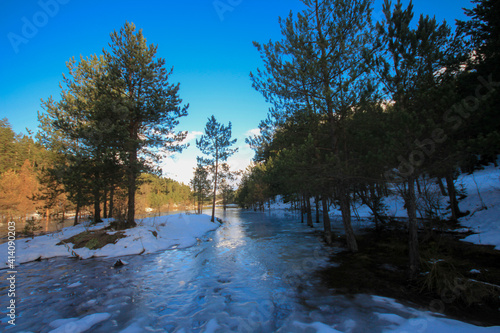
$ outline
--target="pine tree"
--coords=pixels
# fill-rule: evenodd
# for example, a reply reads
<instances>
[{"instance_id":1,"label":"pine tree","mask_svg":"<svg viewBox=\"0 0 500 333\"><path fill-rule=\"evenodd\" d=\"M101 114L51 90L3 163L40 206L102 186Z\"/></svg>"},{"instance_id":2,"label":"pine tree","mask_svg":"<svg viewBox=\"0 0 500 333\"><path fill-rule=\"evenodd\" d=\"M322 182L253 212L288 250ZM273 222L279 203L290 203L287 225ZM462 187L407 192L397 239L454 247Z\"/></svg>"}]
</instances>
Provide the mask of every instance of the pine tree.
<instances>
[{"instance_id":1,"label":"pine tree","mask_svg":"<svg viewBox=\"0 0 500 333\"><path fill-rule=\"evenodd\" d=\"M238 151L238 148L230 148L236 143L237 139L231 139L232 134L231 129L231 122L226 126L217 122L216 118L212 115L209 119L205 127L205 134L201 136L201 138L196 140L196 144L202 153L209 156L208 158L203 158L203 163L211 167L213 182L213 197L212 216L211 221L215 222L215 208L219 171L219 167L220 163L227 161L228 158Z\"/></svg>"},{"instance_id":2,"label":"pine tree","mask_svg":"<svg viewBox=\"0 0 500 333\"><path fill-rule=\"evenodd\" d=\"M61 91L61 100L56 102L51 97L42 103L45 112L39 115L41 131L39 135L40 141L49 149L58 154L55 158L53 165L47 169L47 173L44 178L47 184L58 182L64 184L66 190L78 209L92 197L94 205L94 223L101 222L102 189L106 186L107 180L115 179L114 177L104 178L104 171L109 167L110 161L114 161L118 152L113 141L119 132L115 131L116 127L112 125L114 114L105 112L102 107L103 94L98 87L99 82L106 71L106 64L103 57L94 55L85 59L81 56L78 64L74 58L67 63L69 75L63 77L63 83L66 88ZM47 186L46 198L56 197L56 193L51 190L52 186Z\"/></svg>"},{"instance_id":3,"label":"pine tree","mask_svg":"<svg viewBox=\"0 0 500 333\"><path fill-rule=\"evenodd\" d=\"M447 53L450 43L451 30L445 23L438 24L434 18L421 16L416 28L411 28L411 22L413 18L413 6L411 1L405 10L400 0L395 5L393 10L391 1L385 0L383 8L385 20L377 24L382 54L378 59L379 73L385 96L394 103L388 107L391 136L390 151L394 153L393 158L393 166L397 167L397 174L394 180L398 179L405 183L402 192L409 219L409 261L411 276L415 277L419 270L420 261L418 241L418 227L417 223L415 183L417 178L425 171L426 161L422 148L416 144L420 140L432 137L432 133L438 126L434 121L436 117L436 110L426 108L425 103L429 96L428 91L434 89L442 83L446 77L448 71L443 71L447 58Z\"/></svg>"},{"instance_id":4,"label":"pine tree","mask_svg":"<svg viewBox=\"0 0 500 333\"><path fill-rule=\"evenodd\" d=\"M15 164L16 155L15 148L16 136L9 123L7 118L5 118L0 120L0 157L1 155L0 164L0 174L4 173L10 169L14 168Z\"/></svg>"},{"instance_id":5,"label":"pine tree","mask_svg":"<svg viewBox=\"0 0 500 333\"><path fill-rule=\"evenodd\" d=\"M329 136L333 178L335 178L340 201L348 248L354 253L358 249L351 223L350 199L352 166L349 162L349 150L348 143L345 139L345 122L356 109L369 90L368 74L369 70L364 59L368 57L371 37L370 8L371 0L304 0L306 10L298 14L295 21L292 14L285 20L281 21L283 40L262 45L255 43L265 63L266 70L251 74L254 87L264 95L269 102L274 102L276 110L284 111L274 118L288 118L289 115L301 110L307 110L323 115L329 127Z\"/></svg>"},{"instance_id":6,"label":"pine tree","mask_svg":"<svg viewBox=\"0 0 500 333\"><path fill-rule=\"evenodd\" d=\"M202 214L203 209L203 205L205 201L209 194L211 188L211 184L208 178L208 171L206 166L202 165L201 160L199 160L194 172L194 176L190 183L196 200L197 210L198 214Z\"/></svg>"},{"instance_id":7,"label":"pine tree","mask_svg":"<svg viewBox=\"0 0 500 333\"><path fill-rule=\"evenodd\" d=\"M224 212L225 210L226 212L228 203L234 199L234 190L231 184L235 181L237 176L242 173L238 171L232 171L228 163L224 163L221 165L220 178L220 184L219 189L220 187L221 193Z\"/></svg>"},{"instance_id":8,"label":"pine tree","mask_svg":"<svg viewBox=\"0 0 500 333\"><path fill-rule=\"evenodd\" d=\"M174 128L179 124L178 118L182 117L187 115L188 106L181 106L182 101L179 96L179 85L169 83L169 78L173 71L165 68L165 60L156 56L158 46L152 45L148 46L141 30L137 30L134 24L127 22L119 32L112 32L111 37L110 51L104 51L104 58L107 64L107 75L103 77L100 87L106 94L106 98L103 108L120 116L116 121L117 131L123 139L119 148L122 154L122 161L126 168L128 195L128 211L127 224L131 226L135 225L135 194L137 186L137 179L140 173L152 168L148 161L156 161L161 157L161 153L180 151L185 147L179 144L186 136L186 132L174 132Z\"/></svg>"}]
</instances>

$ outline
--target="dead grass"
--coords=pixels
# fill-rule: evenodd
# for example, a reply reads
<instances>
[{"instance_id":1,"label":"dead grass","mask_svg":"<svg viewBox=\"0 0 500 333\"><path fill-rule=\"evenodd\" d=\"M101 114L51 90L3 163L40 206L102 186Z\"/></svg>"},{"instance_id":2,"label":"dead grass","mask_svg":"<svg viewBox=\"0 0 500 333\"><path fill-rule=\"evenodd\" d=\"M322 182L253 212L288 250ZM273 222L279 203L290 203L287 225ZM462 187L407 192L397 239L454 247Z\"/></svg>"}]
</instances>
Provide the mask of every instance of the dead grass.
<instances>
[{"instance_id":1,"label":"dead grass","mask_svg":"<svg viewBox=\"0 0 500 333\"><path fill-rule=\"evenodd\" d=\"M107 230L99 230L95 231L86 231L76 235L61 242L56 245L64 245L64 243L70 243L74 244L73 249L76 249L86 247L91 250L99 249L109 244L114 244L120 239L126 237L123 231L119 231L111 235L107 233Z\"/></svg>"}]
</instances>

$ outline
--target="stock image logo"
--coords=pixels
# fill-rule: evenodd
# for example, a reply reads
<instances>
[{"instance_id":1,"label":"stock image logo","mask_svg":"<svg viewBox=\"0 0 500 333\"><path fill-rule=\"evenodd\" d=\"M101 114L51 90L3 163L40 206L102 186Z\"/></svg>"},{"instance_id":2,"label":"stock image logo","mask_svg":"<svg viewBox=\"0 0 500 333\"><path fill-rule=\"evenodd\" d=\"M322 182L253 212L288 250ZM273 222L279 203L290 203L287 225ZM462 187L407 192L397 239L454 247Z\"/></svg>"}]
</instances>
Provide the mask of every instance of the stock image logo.
<instances>
[{"instance_id":1,"label":"stock image logo","mask_svg":"<svg viewBox=\"0 0 500 333\"><path fill-rule=\"evenodd\" d=\"M38 10L31 15L27 16L23 16L20 20L20 25L16 31L17 32L12 31L7 34L7 37L16 55L20 52L20 46L27 43L38 35L39 31L49 23L51 18L53 18L59 14L62 5L69 3L69 0L41 0L37 2Z\"/></svg>"}]
</instances>

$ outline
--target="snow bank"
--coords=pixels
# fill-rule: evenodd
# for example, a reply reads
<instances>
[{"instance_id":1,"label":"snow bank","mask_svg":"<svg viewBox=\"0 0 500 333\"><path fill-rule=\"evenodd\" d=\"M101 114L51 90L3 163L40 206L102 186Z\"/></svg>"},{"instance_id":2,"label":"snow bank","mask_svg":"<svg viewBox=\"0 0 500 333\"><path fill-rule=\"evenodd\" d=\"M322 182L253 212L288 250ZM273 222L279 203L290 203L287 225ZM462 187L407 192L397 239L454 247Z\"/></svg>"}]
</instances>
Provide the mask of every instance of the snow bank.
<instances>
[{"instance_id":1,"label":"snow bank","mask_svg":"<svg viewBox=\"0 0 500 333\"><path fill-rule=\"evenodd\" d=\"M61 245L55 245L60 242L88 230L92 231L102 229L109 225L109 220L86 229L83 225L68 227L57 233L40 236L34 238L16 240L16 264L33 261L39 258L68 257L75 253L84 259L94 257L115 257L146 253L152 253L163 250L189 247L195 245L200 237L206 233L216 229L221 225L217 222L210 222L210 216L204 215L177 214L166 216L148 218L138 221L138 227L125 231L125 238L121 238L114 244L109 244L100 249L92 250L85 248L73 249L73 244ZM8 248L8 243L0 244L0 262L7 264Z\"/></svg>"},{"instance_id":2,"label":"snow bank","mask_svg":"<svg viewBox=\"0 0 500 333\"><path fill-rule=\"evenodd\" d=\"M457 182L458 187L463 187L467 192L467 197L459 203L461 211L470 211L469 215L461 219L461 225L476 233L463 240L477 244L485 244L494 245L498 251L500 248L500 169L490 166L483 170L475 172L473 175L461 175Z\"/></svg>"}]
</instances>

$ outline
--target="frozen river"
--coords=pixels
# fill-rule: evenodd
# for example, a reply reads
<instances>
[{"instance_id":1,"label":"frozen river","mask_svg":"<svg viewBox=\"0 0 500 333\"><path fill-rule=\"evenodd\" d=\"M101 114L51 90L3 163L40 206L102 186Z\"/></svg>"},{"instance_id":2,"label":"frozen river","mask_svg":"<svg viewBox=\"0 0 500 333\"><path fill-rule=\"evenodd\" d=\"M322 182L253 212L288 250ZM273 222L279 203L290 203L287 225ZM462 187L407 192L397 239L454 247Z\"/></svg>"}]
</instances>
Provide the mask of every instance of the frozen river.
<instances>
[{"instance_id":1,"label":"frozen river","mask_svg":"<svg viewBox=\"0 0 500 333\"><path fill-rule=\"evenodd\" d=\"M299 216L286 213L258 213L234 210L218 214L225 222L217 231L207 234L197 245L189 248L123 258L130 264L119 268L113 268L114 259L94 259L78 261L70 259L52 259L20 265L18 269L17 294L17 326L7 326L6 308L2 299L0 331L13 332L49 332L57 326L55 320L71 318L83 318L96 313L107 314L106 319L92 326L91 332L302 332L380 332L393 329L413 316L414 311L386 299L364 295L353 297L336 296L322 286L321 282L311 274L314 270L329 264L327 259L333 248L326 249L318 239L318 234L298 222ZM417 330L428 324L420 319L410 324ZM76 324L65 331L74 332L79 328ZM7 278L5 270L0 272L2 282ZM5 299L6 289L2 284L2 298Z\"/></svg>"}]
</instances>

